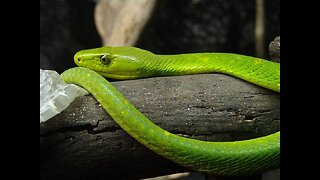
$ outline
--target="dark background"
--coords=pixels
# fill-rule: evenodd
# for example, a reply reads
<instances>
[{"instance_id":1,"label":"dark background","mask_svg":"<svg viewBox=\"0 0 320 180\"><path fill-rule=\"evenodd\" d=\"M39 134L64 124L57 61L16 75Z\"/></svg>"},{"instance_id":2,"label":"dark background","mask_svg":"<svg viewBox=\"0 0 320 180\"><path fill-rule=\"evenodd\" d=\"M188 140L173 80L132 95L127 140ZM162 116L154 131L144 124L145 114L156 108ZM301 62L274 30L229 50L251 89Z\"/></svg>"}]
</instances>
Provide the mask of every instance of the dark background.
<instances>
[{"instance_id":1,"label":"dark background","mask_svg":"<svg viewBox=\"0 0 320 180\"><path fill-rule=\"evenodd\" d=\"M240 1L236 0L182 0L176 1L164 0L160 0L155 7L153 14L142 33L136 45L138 47L149 50L155 53L162 53L169 54L191 52L200 52L209 51L238 53L248 55L255 56L254 30L255 22L255 0ZM93 12L96 2L93 0L46 0L40 2L40 68L56 70L59 74L68 68L74 67L73 56L76 52L82 49L92 48L102 46L100 38L96 31L93 19ZM268 45L275 37L280 35L280 0L265 1L265 57L269 60L268 51Z\"/></svg>"}]
</instances>

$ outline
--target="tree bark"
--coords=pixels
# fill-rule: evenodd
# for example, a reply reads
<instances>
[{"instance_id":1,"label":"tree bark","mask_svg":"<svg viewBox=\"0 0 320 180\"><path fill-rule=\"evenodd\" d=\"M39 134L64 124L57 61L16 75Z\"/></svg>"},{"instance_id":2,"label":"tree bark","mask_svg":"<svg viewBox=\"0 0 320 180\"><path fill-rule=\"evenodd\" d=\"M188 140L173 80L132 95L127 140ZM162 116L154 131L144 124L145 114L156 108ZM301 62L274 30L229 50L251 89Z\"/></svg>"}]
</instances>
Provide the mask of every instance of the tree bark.
<instances>
[{"instance_id":1,"label":"tree bark","mask_svg":"<svg viewBox=\"0 0 320 180\"><path fill-rule=\"evenodd\" d=\"M278 131L280 127L280 99L278 93L262 88L236 78L221 74L201 74L197 75L166 77L158 77L145 79L111 82L136 108L157 125L173 133L192 138L211 141L228 141L248 139L266 135ZM78 97L65 111L40 125L40 179L135 179L158 176L173 173L190 171L152 152L131 137L118 126L91 95Z\"/></svg>"}]
</instances>

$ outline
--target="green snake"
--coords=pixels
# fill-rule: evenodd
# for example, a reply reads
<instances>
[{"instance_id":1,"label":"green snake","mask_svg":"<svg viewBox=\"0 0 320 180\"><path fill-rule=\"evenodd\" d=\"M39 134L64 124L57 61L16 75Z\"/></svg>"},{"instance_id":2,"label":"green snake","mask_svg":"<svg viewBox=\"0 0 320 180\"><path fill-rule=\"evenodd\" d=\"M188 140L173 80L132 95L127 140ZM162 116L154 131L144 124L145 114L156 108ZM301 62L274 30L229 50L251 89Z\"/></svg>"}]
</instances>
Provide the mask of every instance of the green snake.
<instances>
[{"instance_id":1,"label":"green snake","mask_svg":"<svg viewBox=\"0 0 320 180\"><path fill-rule=\"evenodd\" d=\"M122 80L127 79L144 78L154 76L169 76L204 73L221 73L230 75L236 77L274 91L280 92L280 64L258 58L238 54L226 53L195 53L171 55L157 55L145 50L133 47L102 47L100 48L82 50L76 53L74 57L74 61L79 67L75 67L67 70L60 75L66 83L73 83L82 86L90 92L110 115L119 126L141 143L150 149L168 159L180 165L196 171L223 176L235 176L255 174L279 167L280 163L280 131L266 136L247 140L228 142L212 142L204 141L188 138L173 134L157 126L140 112L112 85L103 77Z\"/></svg>"}]
</instances>

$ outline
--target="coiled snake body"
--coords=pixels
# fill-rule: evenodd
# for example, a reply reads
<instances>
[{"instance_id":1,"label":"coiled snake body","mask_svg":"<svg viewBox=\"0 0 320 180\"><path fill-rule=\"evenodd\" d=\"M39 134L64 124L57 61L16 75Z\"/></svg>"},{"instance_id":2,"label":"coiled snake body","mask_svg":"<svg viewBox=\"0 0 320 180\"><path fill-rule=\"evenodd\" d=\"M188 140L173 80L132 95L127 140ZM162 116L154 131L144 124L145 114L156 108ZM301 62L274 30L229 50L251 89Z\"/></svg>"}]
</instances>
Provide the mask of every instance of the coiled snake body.
<instances>
[{"instance_id":1,"label":"coiled snake body","mask_svg":"<svg viewBox=\"0 0 320 180\"><path fill-rule=\"evenodd\" d=\"M113 86L104 78L121 79L129 79L142 78L154 76L178 75L204 73L221 73L231 75L274 91L280 92L280 67L279 63L272 62L257 58L237 54L223 53L196 53L172 55L157 55L142 49L131 47L101 47L101 48L83 50L76 53L74 60L77 65L82 67L71 68L62 73L61 76L65 82L77 84L88 90L118 124L122 128L129 134L145 146L168 159L183 166L196 171L224 176L236 176L254 174L279 167L280 161L280 131L266 136L248 140L229 142L209 142L182 137L171 133L157 126L148 119L140 112Z\"/></svg>"}]
</instances>

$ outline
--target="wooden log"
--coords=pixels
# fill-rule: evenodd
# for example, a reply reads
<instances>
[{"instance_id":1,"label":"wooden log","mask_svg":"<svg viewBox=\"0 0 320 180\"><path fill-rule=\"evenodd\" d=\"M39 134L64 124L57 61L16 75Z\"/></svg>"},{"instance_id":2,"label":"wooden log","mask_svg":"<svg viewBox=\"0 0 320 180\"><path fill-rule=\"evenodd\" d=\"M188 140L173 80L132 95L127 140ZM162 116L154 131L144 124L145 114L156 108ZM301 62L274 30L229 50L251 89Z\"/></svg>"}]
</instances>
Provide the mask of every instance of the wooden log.
<instances>
[{"instance_id":1,"label":"wooden log","mask_svg":"<svg viewBox=\"0 0 320 180\"><path fill-rule=\"evenodd\" d=\"M273 92L236 78L221 74L201 74L197 75L166 77L159 77L134 80L112 82L117 89L139 110L152 121L159 126L173 133L192 138L211 141L228 141L248 139L266 135L278 131L280 127L280 102L279 93ZM149 150L135 140L120 128L102 108L100 104L89 94L78 98L64 111L48 121L40 125L40 179L135 179L158 176L173 173L190 171L164 158Z\"/></svg>"}]
</instances>

